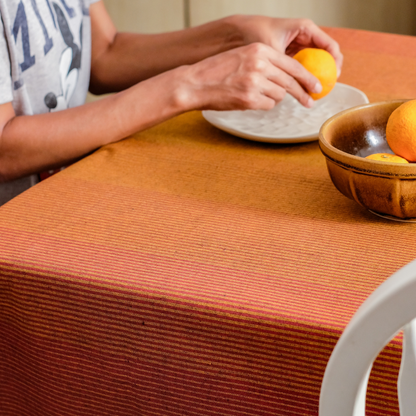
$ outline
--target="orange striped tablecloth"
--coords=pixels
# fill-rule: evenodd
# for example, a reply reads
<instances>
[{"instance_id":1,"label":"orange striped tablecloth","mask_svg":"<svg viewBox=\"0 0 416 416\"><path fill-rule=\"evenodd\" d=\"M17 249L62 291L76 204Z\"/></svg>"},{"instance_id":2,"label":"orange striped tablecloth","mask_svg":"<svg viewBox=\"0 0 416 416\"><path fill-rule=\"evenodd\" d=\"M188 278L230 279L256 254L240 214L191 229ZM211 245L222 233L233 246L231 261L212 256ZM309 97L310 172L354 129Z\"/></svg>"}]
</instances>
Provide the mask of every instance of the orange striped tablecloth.
<instances>
[{"instance_id":1,"label":"orange striped tablecloth","mask_svg":"<svg viewBox=\"0 0 416 416\"><path fill-rule=\"evenodd\" d=\"M338 337L361 302L392 273L415 258L416 225L383 221L343 196L332 186L316 142L297 145L274 145L246 141L224 133L206 123L199 112L186 114L117 144L108 146L42 183L0 208L0 415L56 415L317 415L320 386L325 366ZM346 59L341 81L363 89L372 100L416 97L416 38L340 29L326 29L340 42ZM380 356L371 375L367 414L398 414L395 387L401 352L401 338L394 339Z\"/></svg>"}]
</instances>

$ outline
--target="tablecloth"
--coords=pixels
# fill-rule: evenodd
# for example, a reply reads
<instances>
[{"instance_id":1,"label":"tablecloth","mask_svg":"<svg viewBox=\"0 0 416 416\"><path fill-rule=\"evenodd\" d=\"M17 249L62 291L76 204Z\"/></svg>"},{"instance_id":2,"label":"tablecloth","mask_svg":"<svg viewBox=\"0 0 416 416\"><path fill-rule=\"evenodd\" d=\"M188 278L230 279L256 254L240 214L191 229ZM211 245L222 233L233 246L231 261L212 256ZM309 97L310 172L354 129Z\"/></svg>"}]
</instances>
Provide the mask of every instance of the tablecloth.
<instances>
[{"instance_id":1,"label":"tablecloth","mask_svg":"<svg viewBox=\"0 0 416 416\"><path fill-rule=\"evenodd\" d=\"M332 184L317 142L289 145L256 143L229 135L208 124L199 112L191 112L100 150L40 184L0 208L0 415L317 415L320 386L327 361L336 342L355 310L380 283L415 257L416 225L389 221L377 217L339 193ZM362 89L373 101L392 98L413 98L416 94L416 38L344 29L325 29L339 41L346 59L340 81ZM368 414L397 415L396 382L401 353L401 336L397 337L386 347L374 366L369 384Z\"/></svg>"}]
</instances>

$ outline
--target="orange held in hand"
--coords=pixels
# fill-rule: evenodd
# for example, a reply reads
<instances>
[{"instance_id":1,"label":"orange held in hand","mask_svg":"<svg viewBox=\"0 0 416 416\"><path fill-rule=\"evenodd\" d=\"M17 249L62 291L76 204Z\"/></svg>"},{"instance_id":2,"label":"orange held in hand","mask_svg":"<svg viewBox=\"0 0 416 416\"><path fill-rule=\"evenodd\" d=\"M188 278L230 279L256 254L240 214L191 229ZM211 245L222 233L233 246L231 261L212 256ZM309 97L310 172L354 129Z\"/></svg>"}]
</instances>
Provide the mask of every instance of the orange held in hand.
<instances>
[{"instance_id":1,"label":"orange held in hand","mask_svg":"<svg viewBox=\"0 0 416 416\"><path fill-rule=\"evenodd\" d=\"M411 100L399 106L389 117L386 130L386 139L393 152L411 162L416 162L416 100Z\"/></svg>"},{"instance_id":2,"label":"orange held in hand","mask_svg":"<svg viewBox=\"0 0 416 416\"><path fill-rule=\"evenodd\" d=\"M386 162L397 163L409 163L407 160L399 156L391 154L385 153L376 153L378 154L373 154L366 157L368 159Z\"/></svg>"},{"instance_id":3,"label":"orange held in hand","mask_svg":"<svg viewBox=\"0 0 416 416\"><path fill-rule=\"evenodd\" d=\"M300 63L319 80L323 88L321 94L308 92L309 95L315 100L322 98L328 94L335 86L337 79L337 67L334 59L330 53L322 49L306 48L297 53L293 58Z\"/></svg>"}]
</instances>

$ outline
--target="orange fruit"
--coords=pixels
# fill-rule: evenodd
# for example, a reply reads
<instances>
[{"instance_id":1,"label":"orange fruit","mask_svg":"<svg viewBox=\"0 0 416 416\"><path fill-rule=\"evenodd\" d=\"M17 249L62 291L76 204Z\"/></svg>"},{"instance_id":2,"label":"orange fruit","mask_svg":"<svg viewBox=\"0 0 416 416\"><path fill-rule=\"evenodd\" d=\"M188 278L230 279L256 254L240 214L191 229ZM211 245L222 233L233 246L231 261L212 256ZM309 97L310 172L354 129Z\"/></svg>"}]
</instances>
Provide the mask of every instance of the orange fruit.
<instances>
[{"instance_id":1,"label":"orange fruit","mask_svg":"<svg viewBox=\"0 0 416 416\"><path fill-rule=\"evenodd\" d=\"M366 157L368 159L386 162L399 163L409 163L407 160L399 156L391 154L385 153L378 153L376 154L372 154Z\"/></svg>"},{"instance_id":2,"label":"orange fruit","mask_svg":"<svg viewBox=\"0 0 416 416\"><path fill-rule=\"evenodd\" d=\"M322 86L322 92L318 94L309 92L308 93L315 101L327 95L335 86L337 79L337 67L333 56L328 52L322 49L310 48L305 48L294 55L293 59L297 60L303 66L319 80Z\"/></svg>"},{"instance_id":3,"label":"orange fruit","mask_svg":"<svg viewBox=\"0 0 416 416\"><path fill-rule=\"evenodd\" d=\"M386 138L389 145L393 152L411 162L416 162L416 100L412 100L404 103L397 108L389 117L386 129Z\"/></svg>"}]
</instances>

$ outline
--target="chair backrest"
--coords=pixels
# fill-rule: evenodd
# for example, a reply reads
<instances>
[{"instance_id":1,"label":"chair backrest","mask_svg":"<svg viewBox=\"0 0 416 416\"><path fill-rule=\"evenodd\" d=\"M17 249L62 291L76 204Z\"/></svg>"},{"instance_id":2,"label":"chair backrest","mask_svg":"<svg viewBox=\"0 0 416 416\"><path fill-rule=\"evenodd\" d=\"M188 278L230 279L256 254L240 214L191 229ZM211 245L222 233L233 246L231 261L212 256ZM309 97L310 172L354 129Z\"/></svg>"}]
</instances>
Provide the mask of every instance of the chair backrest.
<instances>
[{"instance_id":1,"label":"chair backrest","mask_svg":"<svg viewBox=\"0 0 416 416\"><path fill-rule=\"evenodd\" d=\"M339 340L331 356L326 369L321 389L319 416L365 416L365 400L368 381L373 362L384 347L400 330L404 331L403 351L398 383L398 391L400 411L401 416L414 416L416 412L416 344L416 313L416 259L394 274L382 284L370 295L353 316Z\"/></svg>"}]
</instances>

